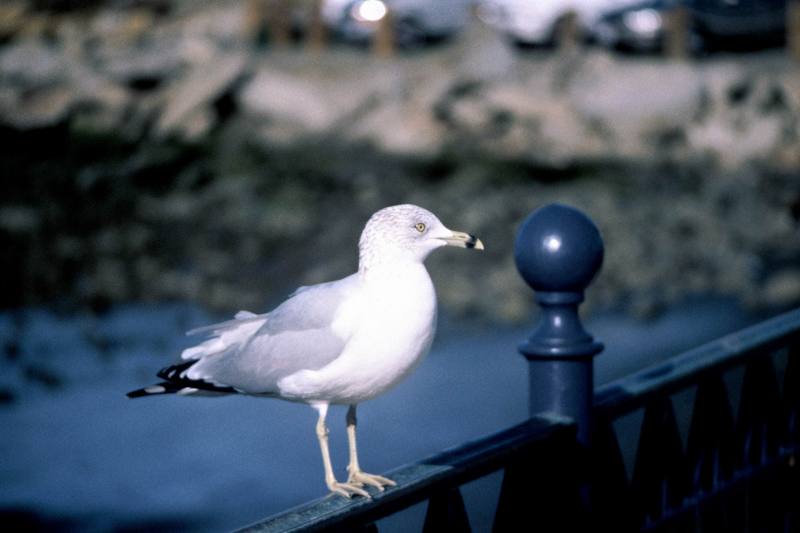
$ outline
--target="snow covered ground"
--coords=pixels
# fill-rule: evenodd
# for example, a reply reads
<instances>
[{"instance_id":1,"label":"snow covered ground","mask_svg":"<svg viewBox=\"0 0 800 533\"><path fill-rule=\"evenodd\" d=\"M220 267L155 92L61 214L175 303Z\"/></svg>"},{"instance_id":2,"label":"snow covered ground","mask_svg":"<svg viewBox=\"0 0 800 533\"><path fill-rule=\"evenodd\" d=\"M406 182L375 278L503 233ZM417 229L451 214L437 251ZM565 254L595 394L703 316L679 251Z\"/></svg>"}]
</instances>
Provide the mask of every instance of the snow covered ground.
<instances>
[{"instance_id":1,"label":"snow covered ground","mask_svg":"<svg viewBox=\"0 0 800 533\"><path fill-rule=\"evenodd\" d=\"M233 529L326 493L314 430L315 413L306 406L244 397L211 399L164 397L128 400L123 393L153 381L155 371L171 362L190 341L181 332L216 319L193 307L175 304L152 307L141 305L120 306L104 316L63 315L39 309L0 313L0 428L0 516L7 525L99 531L139 528L175 531L216 531ZM361 460L367 471L380 472L518 422L527 417L527 373L525 360L516 353L516 346L533 328L510 328L444 321L430 356L410 378L393 391L359 408ZM596 378L599 384L755 321L727 300L692 301L647 324L609 313L589 320L587 328L607 346L597 361ZM347 458L343 408L329 414L332 452L337 472L342 476ZM468 506L481 495L476 488L464 490ZM477 509L473 524L478 531L487 518Z\"/></svg>"}]
</instances>

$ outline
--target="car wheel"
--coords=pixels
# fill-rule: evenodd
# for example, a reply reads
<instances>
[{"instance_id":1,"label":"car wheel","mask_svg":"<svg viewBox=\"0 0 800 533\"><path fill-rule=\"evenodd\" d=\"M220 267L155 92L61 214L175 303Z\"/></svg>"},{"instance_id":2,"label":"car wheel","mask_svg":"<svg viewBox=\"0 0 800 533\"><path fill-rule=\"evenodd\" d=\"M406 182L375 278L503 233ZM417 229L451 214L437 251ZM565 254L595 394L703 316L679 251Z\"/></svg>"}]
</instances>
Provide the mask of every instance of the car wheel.
<instances>
[{"instance_id":1,"label":"car wheel","mask_svg":"<svg viewBox=\"0 0 800 533\"><path fill-rule=\"evenodd\" d=\"M699 32L693 30L689 32L688 40L689 38L689 51L692 56L698 56L702 55L707 52L706 44L702 36Z\"/></svg>"},{"instance_id":2,"label":"car wheel","mask_svg":"<svg viewBox=\"0 0 800 533\"><path fill-rule=\"evenodd\" d=\"M394 27L395 36L395 41L398 46L402 48L409 48L420 45L425 39L425 33L421 24L413 17L403 17L396 21Z\"/></svg>"},{"instance_id":3,"label":"car wheel","mask_svg":"<svg viewBox=\"0 0 800 533\"><path fill-rule=\"evenodd\" d=\"M520 51L530 51L542 48L542 43L538 43L521 39L517 37L509 37L509 43L516 49Z\"/></svg>"}]
</instances>

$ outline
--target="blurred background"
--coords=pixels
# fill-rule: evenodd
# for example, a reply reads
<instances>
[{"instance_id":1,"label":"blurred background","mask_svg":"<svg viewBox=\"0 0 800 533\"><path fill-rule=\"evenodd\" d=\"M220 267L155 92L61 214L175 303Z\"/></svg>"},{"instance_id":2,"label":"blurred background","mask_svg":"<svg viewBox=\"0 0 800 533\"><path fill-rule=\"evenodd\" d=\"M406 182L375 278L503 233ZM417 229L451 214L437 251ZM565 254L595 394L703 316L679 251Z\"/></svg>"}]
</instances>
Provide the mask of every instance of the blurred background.
<instances>
[{"instance_id":1,"label":"blurred background","mask_svg":"<svg viewBox=\"0 0 800 533\"><path fill-rule=\"evenodd\" d=\"M346 276L357 268L357 239L369 214L388 205L413 202L435 212L446 224L481 236L486 253L439 252L427 261L440 299L441 325L431 355L405 384L359 409L362 463L368 471L382 471L519 421L527 416L525 361L515 351L536 320L532 294L516 273L512 252L515 229L530 211L549 202L570 203L593 217L606 243L605 264L583 307L589 330L607 344L596 365L599 384L800 303L800 6L779 0L6 0L0 4L0 379L0 512L3 522L32 530L125 531L129 530L218 531L240 526L326 493L310 408L247 398L126 400L124 392L145 385L189 343L182 332L246 309L263 313L298 287ZM491 522L492 486L465 492L475 530ZM329 415L334 463L340 476L346 462L344 411ZM413 513L385 526L404 528L423 519Z\"/></svg>"}]
</instances>

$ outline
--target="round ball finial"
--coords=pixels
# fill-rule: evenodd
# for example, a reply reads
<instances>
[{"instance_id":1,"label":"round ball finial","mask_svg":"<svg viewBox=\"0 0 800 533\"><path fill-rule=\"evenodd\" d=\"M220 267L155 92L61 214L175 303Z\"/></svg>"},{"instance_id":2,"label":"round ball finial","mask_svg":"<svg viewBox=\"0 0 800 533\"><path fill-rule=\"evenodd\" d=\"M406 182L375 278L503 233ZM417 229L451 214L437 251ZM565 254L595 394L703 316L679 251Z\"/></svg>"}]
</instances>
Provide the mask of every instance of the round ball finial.
<instances>
[{"instance_id":1,"label":"round ball finial","mask_svg":"<svg viewBox=\"0 0 800 533\"><path fill-rule=\"evenodd\" d=\"M528 284L537 292L563 292L582 293L598 272L602 263L604 251L602 239L596 226L587 216L577 209L559 204L550 204L533 211L522 224L517 234L514 253L517 269Z\"/></svg>"}]
</instances>

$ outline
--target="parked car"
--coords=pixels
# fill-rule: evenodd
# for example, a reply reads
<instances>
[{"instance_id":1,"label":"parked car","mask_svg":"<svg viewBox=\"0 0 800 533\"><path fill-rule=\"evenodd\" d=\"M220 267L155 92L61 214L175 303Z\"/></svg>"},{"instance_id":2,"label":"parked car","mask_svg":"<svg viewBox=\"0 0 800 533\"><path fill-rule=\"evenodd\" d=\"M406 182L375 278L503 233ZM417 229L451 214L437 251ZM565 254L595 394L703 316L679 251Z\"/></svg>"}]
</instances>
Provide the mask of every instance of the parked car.
<instances>
[{"instance_id":1,"label":"parked car","mask_svg":"<svg viewBox=\"0 0 800 533\"><path fill-rule=\"evenodd\" d=\"M553 44L556 38L559 25L570 12L575 13L579 27L585 37L591 35L590 30L602 14L612 9L635 3L642 0L482 0L479 5L478 13L482 20L505 35L515 44L526 46Z\"/></svg>"},{"instance_id":2,"label":"parked car","mask_svg":"<svg viewBox=\"0 0 800 533\"><path fill-rule=\"evenodd\" d=\"M786 14L787 0L689 0L695 30L707 48L744 49L751 49L782 44L785 40L786 28Z\"/></svg>"},{"instance_id":3,"label":"parked car","mask_svg":"<svg viewBox=\"0 0 800 533\"><path fill-rule=\"evenodd\" d=\"M728 49L752 49L781 43L784 39L785 31L786 0L645 0L622 8L608 11L601 16L591 30L593 37L598 43L617 49L650 52L659 50L662 45L669 11L681 5L689 10L688 46L694 53L704 50L721 48Z\"/></svg>"},{"instance_id":4,"label":"parked car","mask_svg":"<svg viewBox=\"0 0 800 533\"><path fill-rule=\"evenodd\" d=\"M367 42L373 36L382 20L391 12L395 42L401 46L410 46L427 41L444 38L456 32L465 26L469 19L470 0L325 0L322 10L322 16L327 26L343 40Z\"/></svg>"},{"instance_id":5,"label":"parked car","mask_svg":"<svg viewBox=\"0 0 800 533\"><path fill-rule=\"evenodd\" d=\"M568 13L575 12L581 33L588 40L595 40L610 47L641 51L656 51L662 46L667 11L681 4L686 6L690 12L689 44L690 50L715 49L752 49L779 44L785 41L786 0L480 0L478 13L482 20L504 34L514 43L522 46L554 44L558 26Z\"/></svg>"},{"instance_id":6,"label":"parked car","mask_svg":"<svg viewBox=\"0 0 800 533\"><path fill-rule=\"evenodd\" d=\"M599 44L609 48L642 52L655 52L662 48L666 22L669 10L673 9L679 5L679 0L646 0L626 7L611 10L602 14L590 31L594 40Z\"/></svg>"}]
</instances>

